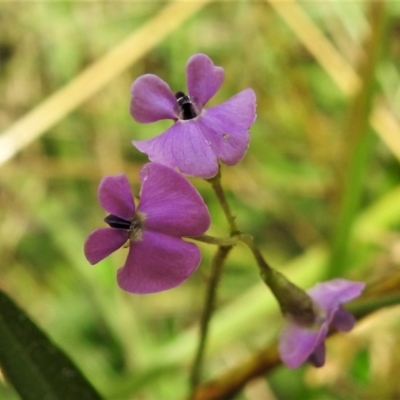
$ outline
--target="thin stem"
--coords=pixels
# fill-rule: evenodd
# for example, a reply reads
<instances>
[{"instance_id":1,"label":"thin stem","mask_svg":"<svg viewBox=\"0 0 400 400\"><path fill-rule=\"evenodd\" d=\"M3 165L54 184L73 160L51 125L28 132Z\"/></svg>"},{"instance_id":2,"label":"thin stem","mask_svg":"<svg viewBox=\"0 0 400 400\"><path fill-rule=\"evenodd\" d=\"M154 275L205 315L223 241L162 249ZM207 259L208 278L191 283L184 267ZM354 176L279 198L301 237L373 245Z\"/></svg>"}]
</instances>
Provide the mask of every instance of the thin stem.
<instances>
[{"instance_id":1,"label":"thin stem","mask_svg":"<svg viewBox=\"0 0 400 400\"><path fill-rule=\"evenodd\" d=\"M239 240L237 235L227 238L223 238L215 237L207 235L200 235L202 236L192 237L186 237L186 238L197 241L209 244L221 246L231 246L235 245L238 241Z\"/></svg>"},{"instance_id":2,"label":"thin stem","mask_svg":"<svg viewBox=\"0 0 400 400\"><path fill-rule=\"evenodd\" d=\"M209 329L209 325L215 305L217 293L217 288L221 277L224 262L233 246L238 240L237 236L239 232L236 225L235 219L228 204L226 196L221 184L221 175L220 170L216 176L208 180L211 184L227 220L233 243L218 243L219 247L213 258L210 277L206 292L205 303L200 323L200 339L191 373L190 381L192 393L201 380L201 372L203 363L206 344ZM209 243L216 244L214 240L204 236L200 240Z\"/></svg>"},{"instance_id":3,"label":"thin stem","mask_svg":"<svg viewBox=\"0 0 400 400\"><path fill-rule=\"evenodd\" d=\"M225 193L221 184L221 175L219 170L218 174L214 177L208 180L209 183L211 183L213 189L224 213L228 223L231 235L238 233L238 227L237 229L235 218L232 213L227 200Z\"/></svg>"},{"instance_id":4,"label":"thin stem","mask_svg":"<svg viewBox=\"0 0 400 400\"><path fill-rule=\"evenodd\" d=\"M273 268L267 263L251 236L247 234L240 234L239 238L243 243L247 245L253 254L254 258L255 258L258 265L259 266L261 275L267 279L267 276L272 273Z\"/></svg>"},{"instance_id":5,"label":"thin stem","mask_svg":"<svg viewBox=\"0 0 400 400\"><path fill-rule=\"evenodd\" d=\"M205 305L202 314L200 324L200 339L196 354L191 373L190 382L192 391L197 387L201 379L201 371L204 358L204 354L209 328L209 322L214 309L217 291L217 287L222 273L222 267L227 256L232 247L233 246L220 246L213 258L212 262L210 279L207 288Z\"/></svg>"}]
</instances>

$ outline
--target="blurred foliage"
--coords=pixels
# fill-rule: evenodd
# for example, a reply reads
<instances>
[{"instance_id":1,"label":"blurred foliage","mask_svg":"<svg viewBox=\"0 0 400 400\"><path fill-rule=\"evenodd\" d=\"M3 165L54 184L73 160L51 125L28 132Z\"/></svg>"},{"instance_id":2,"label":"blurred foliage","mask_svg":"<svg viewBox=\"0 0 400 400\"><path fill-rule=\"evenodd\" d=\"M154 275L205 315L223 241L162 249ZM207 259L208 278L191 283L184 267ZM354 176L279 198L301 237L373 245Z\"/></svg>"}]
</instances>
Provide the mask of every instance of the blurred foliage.
<instances>
[{"instance_id":1,"label":"blurred foliage","mask_svg":"<svg viewBox=\"0 0 400 400\"><path fill-rule=\"evenodd\" d=\"M218 104L248 86L257 91L258 119L251 129L252 139L248 154L236 168L222 168L223 182L240 228L254 235L270 263L279 267L294 261L318 245L328 250L334 233L343 194L341 179L347 173L348 115L353 99L343 95L334 82L267 2L223 1L208 4L127 70L8 162L0 166L0 287L13 297L62 349L66 351L99 391L110 399L183 399L197 330L192 327L199 319L213 249L201 244L204 256L201 267L183 286L168 292L147 296L134 296L122 292L116 285L115 274L125 257L122 250L93 268L84 258L82 247L88 232L102 225L103 212L97 203L96 189L101 176L126 171L137 194L139 169L147 159L133 148L130 140L152 137L170 125L168 121L141 126L129 116L129 85L142 73L154 73L166 80L174 91L185 89L185 64L190 55L203 51L225 70L225 84L209 104ZM165 6L165 2L62 2L0 3L0 131L6 129L159 12ZM371 392L383 399L400 397L400 388L396 371L400 361L398 349L400 327L393 315L400 310L394 309L362 325L354 334L329 341L328 365L317 372L306 367L294 372L281 368L262 380L256 395L249 385L237 399L370 399ZM225 314L216 314L215 323L224 338L210 348L206 369L208 379L268 342L277 332L281 323L274 303L272 316L259 310L264 299L233 309L259 282L257 270L247 251L239 246L229 258L219 293L219 305ZM358 69L366 57L362 46L369 33L368 2L334 2L300 2L320 31L326 35L346 61ZM373 238L349 243L350 255L343 270L346 277L367 281L399 268L399 246L400 206L392 203L394 219ZM382 197L399 187L400 165L391 148L376 139L369 155L359 206L351 218L356 220ZM380 95L399 121L400 100L399 51L400 3L388 3L386 37L375 75ZM208 184L193 180L208 204L214 221L210 233L225 236L228 229ZM17 396L5 381L0 381L0 399L15 400ZM234 319L249 314L246 324L224 331ZM375 337L378 324L380 341Z\"/></svg>"}]
</instances>

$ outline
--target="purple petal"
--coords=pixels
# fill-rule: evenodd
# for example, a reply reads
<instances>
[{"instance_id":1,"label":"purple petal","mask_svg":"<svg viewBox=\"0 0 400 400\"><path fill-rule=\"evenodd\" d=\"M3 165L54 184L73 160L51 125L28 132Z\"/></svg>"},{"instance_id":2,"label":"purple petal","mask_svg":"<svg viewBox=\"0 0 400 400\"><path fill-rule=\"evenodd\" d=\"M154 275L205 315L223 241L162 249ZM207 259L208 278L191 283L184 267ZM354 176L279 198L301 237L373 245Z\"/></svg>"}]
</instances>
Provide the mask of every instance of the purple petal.
<instances>
[{"instance_id":1,"label":"purple petal","mask_svg":"<svg viewBox=\"0 0 400 400\"><path fill-rule=\"evenodd\" d=\"M251 89L247 89L232 97L222 104L212 108L204 110L198 121L201 125L204 136L211 146L216 156L228 165L235 165L242 159L246 152L249 144L250 136L248 131L256 117L255 111L256 103L255 93Z\"/></svg>"},{"instance_id":2,"label":"purple petal","mask_svg":"<svg viewBox=\"0 0 400 400\"><path fill-rule=\"evenodd\" d=\"M87 259L92 265L97 263L108 256L115 251L122 247L128 239L128 235L127 231L118 229L108 228L102 228L97 230L96 230L89 235L85 243L84 248L84 254Z\"/></svg>"},{"instance_id":3,"label":"purple petal","mask_svg":"<svg viewBox=\"0 0 400 400\"><path fill-rule=\"evenodd\" d=\"M136 79L132 85L131 90L131 96L130 111L132 116L137 122L148 123L164 119L177 119L178 117L175 111L176 98L175 97L167 83L155 75L151 74L146 74Z\"/></svg>"},{"instance_id":4,"label":"purple petal","mask_svg":"<svg viewBox=\"0 0 400 400\"><path fill-rule=\"evenodd\" d=\"M182 174L204 178L210 178L216 175L218 171L218 164L217 159L209 144L206 140L196 119L185 121L178 121L164 133L160 136L149 140L139 141L132 141L133 145L140 151L147 154L150 160L167 166L173 168L177 168Z\"/></svg>"},{"instance_id":5,"label":"purple petal","mask_svg":"<svg viewBox=\"0 0 400 400\"><path fill-rule=\"evenodd\" d=\"M309 362L313 365L318 368L323 366L325 363L325 357L326 353L325 342L321 342L315 349L313 353L309 356L308 361Z\"/></svg>"},{"instance_id":6,"label":"purple petal","mask_svg":"<svg viewBox=\"0 0 400 400\"><path fill-rule=\"evenodd\" d=\"M203 107L207 102L216 93L222 84L224 79L224 71L222 67L215 66L210 58L204 54L195 54L188 61L186 69L187 79L187 84L189 96L195 98Z\"/></svg>"},{"instance_id":7,"label":"purple petal","mask_svg":"<svg viewBox=\"0 0 400 400\"><path fill-rule=\"evenodd\" d=\"M118 174L120 175L108 176L103 178L99 185L98 194L99 201L102 207L109 213L128 220L133 217L135 210L134 201L128 180L125 174Z\"/></svg>"},{"instance_id":8,"label":"purple petal","mask_svg":"<svg viewBox=\"0 0 400 400\"><path fill-rule=\"evenodd\" d=\"M291 322L287 322L281 333L279 340L279 352L282 360L288 367L293 369L298 367L305 362L312 353L318 344L319 332L297 326L297 325Z\"/></svg>"},{"instance_id":9,"label":"purple petal","mask_svg":"<svg viewBox=\"0 0 400 400\"><path fill-rule=\"evenodd\" d=\"M359 296L365 287L365 284L360 282L354 282L342 279L334 279L329 281L317 284L312 288L307 291L310 296L323 310L327 311L331 318L340 304L347 302Z\"/></svg>"},{"instance_id":10,"label":"purple petal","mask_svg":"<svg viewBox=\"0 0 400 400\"><path fill-rule=\"evenodd\" d=\"M210 224L210 216L207 208L202 198L197 191L192 185L184 176L172 169L163 165L155 163L148 163L141 170L140 174L142 185L138 210L146 214L145 229L166 234L177 237L186 236L198 236L204 233L208 228Z\"/></svg>"},{"instance_id":11,"label":"purple petal","mask_svg":"<svg viewBox=\"0 0 400 400\"><path fill-rule=\"evenodd\" d=\"M153 293L163 291L177 286L184 282L196 269L201 260L201 254L196 245L186 242L181 239L175 238L161 234L148 231L144 231L142 241L131 243L129 254L126 263L118 272L118 284L124 290L131 293L142 294Z\"/></svg>"},{"instance_id":12,"label":"purple petal","mask_svg":"<svg viewBox=\"0 0 400 400\"><path fill-rule=\"evenodd\" d=\"M336 329L340 331L348 332L349 331L353 328L355 323L355 319L354 316L347 311L341 306L339 306L339 307L336 313L335 313L331 322L331 325Z\"/></svg>"}]
</instances>

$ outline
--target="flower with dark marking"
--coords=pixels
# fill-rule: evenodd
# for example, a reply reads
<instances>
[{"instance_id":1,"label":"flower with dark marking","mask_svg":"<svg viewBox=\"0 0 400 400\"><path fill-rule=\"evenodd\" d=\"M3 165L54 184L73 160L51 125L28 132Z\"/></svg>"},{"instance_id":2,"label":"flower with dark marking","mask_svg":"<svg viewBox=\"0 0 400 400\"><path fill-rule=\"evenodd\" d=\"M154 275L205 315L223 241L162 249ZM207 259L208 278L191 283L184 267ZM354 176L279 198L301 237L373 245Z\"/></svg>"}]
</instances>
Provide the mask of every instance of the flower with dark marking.
<instances>
[{"instance_id":1,"label":"flower with dark marking","mask_svg":"<svg viewBox=\"0 0 400 400\"><path fill-rule=\"evenodd\" d=\"M353 327L355 323L355 318L347 311L343 308L342 304L351 300L359 296L366 285L360 282L354 282L342 279L334 279L317 285L307 291L315 306L315 319L311 325L304 325L295 322L293 318L288 317L279 340L279 351L283 362L290 368L296 368L307 361L317 367L323 366L325 362L325 339L331 326L339 331L350 331Z\"/></svg>"},{"instance_id":2,"label":"flower with dark marking","mask_svg":"<svg viewBox=\"0 0 400 400\"><path fill-rule=\"evenodd\" d=\"M117 280L120 287L127 292L142 294L163 291L180 285L196 270L201 260L201 253L196 245L183 240L184 236L200 236L207 230L210 224L209 212L201 196L186 178L171 168L155 163L148 163L141 169L140 176L142 184L139 203L136 208L127 177L123 174L105 177L99 185L98 196L101 206L110 214L104 219L109 227L99 229L91 233L85 242L84 251L86 257L91 264L97 263L127 243L129 250L125 264L118 272Z\"/></svg>"},{"instance_id":3,"label":"flower with dark marking","mask_svg":"<svg viewBox=\"0 0 400 400\"><path fill-rule=\"evenodd\" d=\"M209 57L203 54L196 54L189 59L186 70L188 95L181 91L174 94L166 82L152 74L147 74L136 79L131 88L131 101L130 108L131 114L137 122L148 123L166 119L174 120L174 125L161 135L149 140L133 141L134 146L142 152L148 155L150 160L175 168L186 175L206 178L210 178L216 175L218 171L218 159L230 166L237 164L244 156L247 150L250 138L249 129L255 120L256 98L252 89L246 89L216 107L203 108L219 89L224 79L224 72L222 68L215 66Z\"/></svg>"}]
</instances>

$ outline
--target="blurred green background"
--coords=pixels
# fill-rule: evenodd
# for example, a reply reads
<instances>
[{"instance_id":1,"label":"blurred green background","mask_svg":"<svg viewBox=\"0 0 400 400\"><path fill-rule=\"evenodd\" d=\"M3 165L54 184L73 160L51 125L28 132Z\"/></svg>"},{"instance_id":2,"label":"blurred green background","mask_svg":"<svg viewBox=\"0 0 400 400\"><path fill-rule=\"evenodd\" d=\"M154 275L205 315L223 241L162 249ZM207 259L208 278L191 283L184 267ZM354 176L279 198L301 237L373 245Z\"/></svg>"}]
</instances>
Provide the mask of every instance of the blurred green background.
<instances>
[{"instance_id":1,"label":"blurred green background","mask_svg":"<svg viewBox=\"0 0 400 400\"><path fill-rule=\"evenodd\" d=\"M320 279L337 276L369 282L399 270L400 256L400 126L400 2L389 2L381 15L377 3L365 1L291 2L245 1L193 2L68 2L1 2L0 13L0 286L63 348L107 399L180 399L187 393L187 378L197 339L197 325L203 302L211 258L216 248L200 244L204 258L196 274L180 287L164 293L142 296L126 294L117 287L115 273L124 261L124 249L93 267L84 259L83 244L87 235L102 224L104 214L97 202L96 189L103 175L126 172L137 194L139 168L148 160L131 145L131 140L154 137L170 125L169 121L146 125L137 124L129 115L129 88L134 79L144 73L155 73L169 83L173 91L185 90L185 64L193 53L204 52L225 69L225 84L209 104L215 105L249 86L256 91L258 107L249 150L243 161L234 168L222 167L222 179L240 229L254 235L268 261L305 289ZM371 316L349 335L339 335L328 342L327 365L319 371L306 366L292 372L282 367L247 385L237 399L392 399L400 396L398 373L400 365L400 308L394 307ZM238 363L276 337L282 323L275 303L259 278L255 263L246 249L239 245L229 257L221 284L204 372L208 380ZM192 179L209 206L213 221L209 234L225 236L229 230L208 183ZM0 399L11 400L19 398L4 380L0 380ZM117 51L128 37L133 52Z\"/></svg>"}]
</instances>

